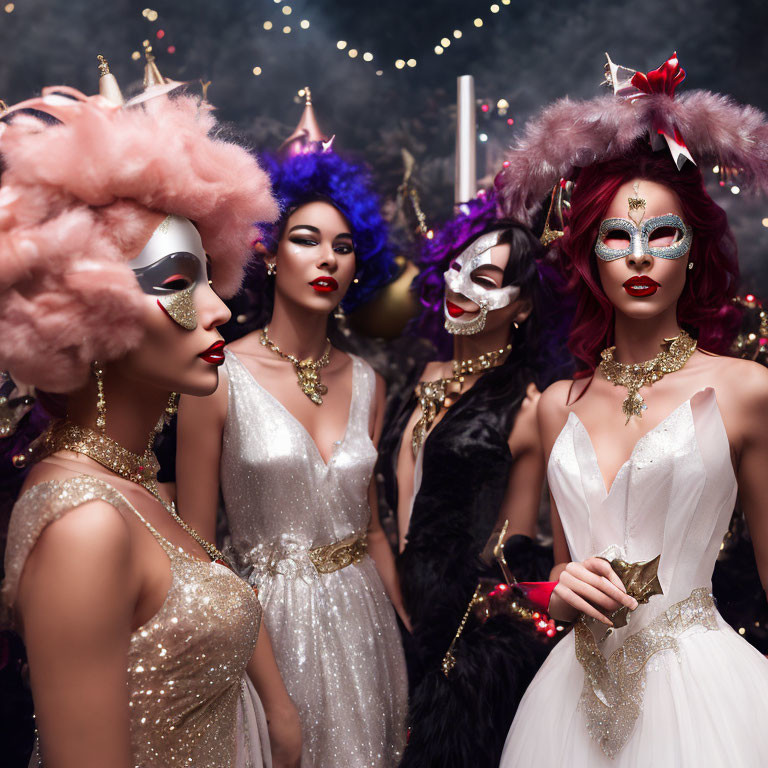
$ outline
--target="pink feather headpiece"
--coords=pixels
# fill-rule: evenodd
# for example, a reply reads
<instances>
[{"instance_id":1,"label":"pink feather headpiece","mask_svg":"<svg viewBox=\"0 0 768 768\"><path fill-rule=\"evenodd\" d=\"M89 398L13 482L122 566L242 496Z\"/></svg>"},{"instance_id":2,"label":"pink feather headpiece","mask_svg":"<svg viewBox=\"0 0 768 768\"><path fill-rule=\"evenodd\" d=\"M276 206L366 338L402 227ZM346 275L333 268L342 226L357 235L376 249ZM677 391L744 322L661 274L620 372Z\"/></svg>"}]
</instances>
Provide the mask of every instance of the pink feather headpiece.
<instances>
[{"instance_id":1,"label":"pink feather headpiece","mask_svg":"<svg viewBox=\"0 0 768 768\"><path fill-rule=\"evenodd\" d=\"M275 220L279 209L271 194L269 178L249 151L214 134L218 126L210 106L194 98L157 95L135 106L119 107L101 96L88 97L73 88L46 88L41 96L12 107L13 121L0 123L0 154L4 168L0 188L0 370L10 369L19 379L50 391L66 392L85 382L91 361L117 359L141 340L142 292L128 264L139 252L159 222L158 214L176 214L195 222L211 262L216 290L225 297L237 292L253 241L260 234L253 223ZM46 113L61 122L50 126L28 110Z\"/></svg>"},{"instance_id":2,"label":"pink feather headpiece","mask_svg":"<svg viewBox=\"0 0 768 768\"><path fill-rule=\"evenodd\" d=\"M658 69L646 74L615 65L608 59L606 80L615 93L585 101L574 101L564 98L547 107L529 123L523 136L509 152L495 181L501 213L529 224L544 198L561 180L573 180L580 168L618 158L628 153L638 140L647 139L653 148L671 152L673 160L679 168L686 160L706 165L715 163L739 170L739 186L768 192L768 122L764 114L752 106L735 104L729 97L705 91L693 91L675 99L673 91L685 76L675 54Z\"/></svg>"}]
</instances>

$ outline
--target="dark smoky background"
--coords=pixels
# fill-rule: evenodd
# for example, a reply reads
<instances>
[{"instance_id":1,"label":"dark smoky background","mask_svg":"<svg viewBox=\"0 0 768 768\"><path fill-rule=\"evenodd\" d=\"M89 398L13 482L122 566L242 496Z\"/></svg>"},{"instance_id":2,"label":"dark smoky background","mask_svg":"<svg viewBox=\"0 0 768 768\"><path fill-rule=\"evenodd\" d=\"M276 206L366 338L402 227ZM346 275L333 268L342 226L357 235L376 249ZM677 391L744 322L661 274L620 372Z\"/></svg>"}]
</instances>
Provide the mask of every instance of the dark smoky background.
<instances>
[{"instance_id":1,"label":"dark smoky background","mask_svg":"<svg viewBox=\"0 0 768 768\"><path fill-rule=\"evenodd\" d=\"M69 84L89 93L98 90L96 55L103 52L126 92L140 88L144 61L134 59L147 39L153 46L162 75L181 81L211 81L208 96L226 121L254 148L273 151L294 128L302 111L298 90L311 85L316 113L324 132L336 135L336 146L369 162L384 198L394 199L403 174L402 148L416 159L414 178L429 224L437 224L451 214L456 76L474 74L477 98L489 107L487 113L478 109L478 133L488 137L478 144L478 175L489 180L500 167L503 152L539 108L560 96L588 98L598 93L606 50L616 62L645 71L657 67L676 49L688 76L681 89L703 88L730 94L736 99L768 110L768 59L761 53L768 8L761 0L655 0L611 2L607 0L498 1L400 0L334 2L330 0L197 0L146 2L75 0L0 0L0 97L11 104L38 92L44 85ZM768 202L718 186L718 175L704 168L713 195L727 211L741 246L743 289L767 297ZM397 59L416 63L396 68Z\"/></svg>"}]
</instances>

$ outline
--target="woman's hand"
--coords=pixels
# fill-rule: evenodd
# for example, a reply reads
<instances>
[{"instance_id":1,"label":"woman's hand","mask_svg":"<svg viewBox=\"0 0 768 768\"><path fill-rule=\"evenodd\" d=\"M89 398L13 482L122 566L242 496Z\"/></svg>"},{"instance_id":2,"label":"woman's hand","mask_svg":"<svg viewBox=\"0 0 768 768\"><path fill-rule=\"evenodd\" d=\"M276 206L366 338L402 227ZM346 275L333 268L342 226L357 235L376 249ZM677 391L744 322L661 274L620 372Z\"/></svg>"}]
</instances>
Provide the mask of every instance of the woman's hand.
<instances>
[{"instance_id":1,"label":"woman's hand","mask_svg":"<svg viewBox=\"0 0 768 768\"><path fill-rule=\"evenodd\" d=\"M292 703L283 707L278 711L267 712L267 717L273 768L299 768L301 760L302 746L301 725L296 707Z\"/></svg>"},{"instance_id":2,"label":"woman's hand","mask_svg":"<svg viewBox=\"0 0 768 768\"><path fill-rule=\"evenodd\" d=\"M611 627L613 624L607 615L617 610L622 606L626 606L631 610L637 609L638 602L626 593L626 589L605 558L593 557L581 562L569 562L561 573L558 583L551 596L549 612L554 619L565 621L574 621L580 612Z\"/></svg>"}]
</instances>

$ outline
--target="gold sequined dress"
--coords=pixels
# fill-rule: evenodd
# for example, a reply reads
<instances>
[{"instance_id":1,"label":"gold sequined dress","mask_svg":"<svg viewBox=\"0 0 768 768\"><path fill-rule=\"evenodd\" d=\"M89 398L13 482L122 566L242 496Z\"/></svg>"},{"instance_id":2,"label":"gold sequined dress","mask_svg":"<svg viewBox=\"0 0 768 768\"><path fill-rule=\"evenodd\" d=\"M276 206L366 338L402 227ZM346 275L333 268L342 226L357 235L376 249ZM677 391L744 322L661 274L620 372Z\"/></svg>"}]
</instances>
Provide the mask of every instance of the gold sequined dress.
<instances>
[{"instance_id":1,"label":"gold sequined dress","mask_svg":"<svg viewBox=\"0 0 768 768\"><path fill-rule=\"evenodd\" d=\"M553 447L547 476L573 560L597 556L637 563L661 556L657 575L664 594L656 594L630 614L629 623L605 636L604 625L594 622L581 623L555 647L524 695L506 742L500 768L610 768L762 768L768 764L768 660L727 625L717 611L711 595L711 578L720 545L727 531L737 492L729 443L713 389L702 390L640 439L610 488L606 488L588 431L572 411Z\"/></svg>"},{"instance_id":2,"label":"gold sequined dress","mask_svg":"<svg viewBox=\"0 0 768 768\"><path fill-rule=\"evenodd\" d=\"M132 634L127 658L132 757L136 768L170 768L181 765L196 768L260 768L271 765L264 713L244 670L256 644L261 615L259 602L251 588L222 564L202 561L180 550L157 532L122 494L105 482L89 475L78 475L66 480L42 482L32 487L18 499L12 514L5 560L6 577L2 592L4 606L12 609L26 559L46 526L80 505L97 499L106 501L123 514L139 516L169 557L172 578L171 587L159 611ZM34 755L32 765L44 763L44 754Z\"/></svg>"}]
</instances>

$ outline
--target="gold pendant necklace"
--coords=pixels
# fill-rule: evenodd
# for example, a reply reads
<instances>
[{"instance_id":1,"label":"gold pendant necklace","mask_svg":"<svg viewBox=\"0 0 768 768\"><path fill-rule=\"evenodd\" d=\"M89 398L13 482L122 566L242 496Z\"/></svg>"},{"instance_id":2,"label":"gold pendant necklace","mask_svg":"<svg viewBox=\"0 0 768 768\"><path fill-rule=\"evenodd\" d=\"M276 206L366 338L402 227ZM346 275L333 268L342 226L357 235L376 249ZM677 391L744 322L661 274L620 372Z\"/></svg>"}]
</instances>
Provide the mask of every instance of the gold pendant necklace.
<instances>
[{"instance_id":1,"label":"gold pendant necklace","mask_svg":"<svg viewBox=\"0 0 768 768\"><path fill-rule=\"evenodd\" d=\"M59 420L52 423L46 432L41 436L39 445L35 450L35 461L61 450L67 450L87 456L119 476L143 487L159 501L177 523L197 542L214 562L219 562L231 568L232 566L218 549L204 539L177 514L174 502L169 503L161 496L157 479L159 464L151 447L155 437L155 431L151 434L149 444L141 456L125 448L107 436L87 427L80 426L66 420Z\"/></svg>"},{"instance_id":2,"label":"gold pendant necklace","mask_svg":"<svg viewBox=\"0 0 768 768\"><path fill-rule=\"evenodd\" d=\"M639 389L645 385L651 385L666 375L680 370L686 363L696 349L697 343L684 329L677 337L664 339L659 353L652 360L635 364L623 364L614 360L615 345L602 351L598 368L608 381L617 386L625 386L628 393L622 404L622 412L626 417L625 425L629 423L632 416L642 417L642 411L647 408Z\"/></svg>"},{"instance_id":3,"label":"gold pendant necklace","mask_svg":"<svg viewBox=\"0 0 768 768\"><path fill-rule=\"evenodd\" d=\"M299 386L304 394L316 405L323 405L322 395L326 394L328 390L326 386L321 383L320 370L328 365L330 361L331 342L326 338L326 348L322 356L316 361L309 358L300 361L296 356L284 353L268 336L268 325L261 330L260 343L282 358L289 361L293 364L296 371Z\"/></svg>"},{"instance_id":4,"label":"gold pendant necklace","mask_svg":"<svg viewBox=\"0 0 768 768\"><path fill-rule=\"evenodd\" d=\"M512 344L508 344L503 348L482 354L476 358L452 362L453 376L449 378L441 378L434 381L420 382L415 389L422 415L414 426L412 433L412 449L415 458L417 456L435 419L442 408L448 394L460 394L466 375L473 375L496 367L504 362L503 358L512 348Z\"/></svg>"}]
</instances>

